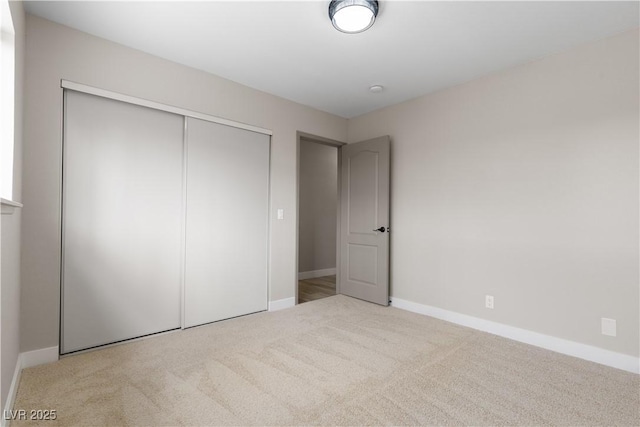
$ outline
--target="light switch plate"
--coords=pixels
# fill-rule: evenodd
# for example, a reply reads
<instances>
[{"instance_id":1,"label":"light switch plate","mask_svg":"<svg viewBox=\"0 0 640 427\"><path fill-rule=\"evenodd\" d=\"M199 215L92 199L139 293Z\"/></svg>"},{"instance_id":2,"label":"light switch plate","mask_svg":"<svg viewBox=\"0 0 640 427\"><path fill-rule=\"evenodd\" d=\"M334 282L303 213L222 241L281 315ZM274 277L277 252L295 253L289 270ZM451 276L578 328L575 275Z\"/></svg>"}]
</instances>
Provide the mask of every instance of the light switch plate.
<instances>
[{"instance_id":1,"label":"light switch plate","mask_svg":"<svg viewBox=\"0 0 640 427\"><path fill-rule=\"evenodd\" d=\"M282 209L277 209L277 219L279 220L283 220L284 218L284 210Z\"/></svg>"}]
</instances>

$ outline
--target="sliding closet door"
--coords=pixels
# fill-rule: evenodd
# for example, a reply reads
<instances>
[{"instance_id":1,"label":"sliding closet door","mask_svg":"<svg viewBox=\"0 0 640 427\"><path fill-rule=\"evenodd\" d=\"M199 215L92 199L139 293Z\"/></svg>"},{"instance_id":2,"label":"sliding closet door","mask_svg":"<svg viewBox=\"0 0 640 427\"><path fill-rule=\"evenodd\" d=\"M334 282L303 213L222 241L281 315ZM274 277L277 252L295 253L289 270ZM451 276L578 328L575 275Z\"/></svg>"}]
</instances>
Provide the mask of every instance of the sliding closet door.
<instances>
[{"instance_id":1,"label":"sliding closet door","mask_svg":"<svg viewBox=\"0 0 640 427\"><path fill-rule=\"evenodd\" d=\"M269 161L269 136L187 117L187 191L185 297L185 326L188 327L260 311L267 310L267 252Z\"/></svg>"},{"instance_id":2,"label":"sliding closet door","mask_svg":"<svg viewBox=\"0 0 640 427\"><path fill-rule=\"evenodd\" d=\"M182 213L183 117L164 112L72 91L65 91L65 110L63 184L63 277L61 353L66 353L180 327Z\"/></svg>"}]
</instances>

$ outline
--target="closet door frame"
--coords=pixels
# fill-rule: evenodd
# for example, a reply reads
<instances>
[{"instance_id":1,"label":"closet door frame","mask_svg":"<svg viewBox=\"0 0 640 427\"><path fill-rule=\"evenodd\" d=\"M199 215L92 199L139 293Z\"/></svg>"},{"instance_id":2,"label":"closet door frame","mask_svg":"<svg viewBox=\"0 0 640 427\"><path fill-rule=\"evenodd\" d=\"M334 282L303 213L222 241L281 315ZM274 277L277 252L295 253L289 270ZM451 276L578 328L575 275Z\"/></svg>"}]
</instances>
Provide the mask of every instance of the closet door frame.
<instances>
[{"instance_id":1,"label":"closet door frame","mask_svg":"<svg viewBox=\"0 0 640 427\"><path fill-rule=\"evenodd\" d=\"M268 129L248 124L206 114L149 100L62 79L60 84L63 102L62 115L63 130L65 120L66 108L64 91L69 90L127 103L183 116L183 142L182 203L181 239L180 292L181 297L180 306L181 329L185 329L185 287L186 247L186 204L187 198L186 189L188 137L187 117L189 117L241 129L266 135L270 137L268 142L269 162L268 168L269 172L267 218L267 237L266 241L267 267L266 274L267 298L266 305L268 311L269 299L271 289L269 277L270 271L271 207L271 139L273 132ZM60 280L59 347L59 353L62 348L62 319L64 315L63 304L65 234L64 225L64 190L63 173L60 178L60 225L61 239ZM62 136L62 169L64 172L64 152L65 148L63 131ZM69 354L75 354L94 350L94 348L79 350ZM98 348L103 348L120 344L120 342L105 344ZM126 340L127 343L145 338L145 336Z\"/></svg>"},{"instance_id":2,"label":"closet door frame","mask_svg":"<svg viewBox=\"0 0 640 427\"><path fill-rule=\"evenodd\" d=\"M268 129L244 123L218 117L190 110L140 98L86 85L65 80L61 80L61 88L98 96L101 97L124 102L163 111L216 123L247 130L271 136L274 135L272 131Z\"/></svg>"}]
</instances>

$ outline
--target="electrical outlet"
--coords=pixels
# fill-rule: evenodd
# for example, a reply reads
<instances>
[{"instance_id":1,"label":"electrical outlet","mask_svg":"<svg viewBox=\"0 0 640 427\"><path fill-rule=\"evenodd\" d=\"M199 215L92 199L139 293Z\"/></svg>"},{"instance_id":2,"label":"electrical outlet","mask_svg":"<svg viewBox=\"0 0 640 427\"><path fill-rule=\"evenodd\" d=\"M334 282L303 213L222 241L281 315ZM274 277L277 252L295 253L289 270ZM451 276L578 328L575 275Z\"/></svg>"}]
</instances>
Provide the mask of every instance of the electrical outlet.
<instances>
[{"instance_id":1,"label":"electrical outlet","mask_svg":"<svg viewBox=\"0 0 640 427\"><path fill-rule=\"evenodd\" d=\"M485 304L486 308L491 309L495 308L494 307L494 297L491 295L486 295L485 298Z\"/></svg>"},{"instance_id":2,"label":"electrical outlet","mask_svg":"<svg viewBox=\"0 0 640 427\"><path fill-rule=\"evenodd\" d=\"M277 209L277 219L279 220L283 220L284 218L284 210L282 209Z\"/></svg>"},{"instance_id":3,"label":"electrical outlet","mask_svg":"<svg viewBox=\"0 0 640 427\"><path fill-rule=\"evenodd\" d=\"M603 335L615 337L617 334L616 320L614 319L605 318L601 318L601 332Z\"/></svg>"}]
</instances>

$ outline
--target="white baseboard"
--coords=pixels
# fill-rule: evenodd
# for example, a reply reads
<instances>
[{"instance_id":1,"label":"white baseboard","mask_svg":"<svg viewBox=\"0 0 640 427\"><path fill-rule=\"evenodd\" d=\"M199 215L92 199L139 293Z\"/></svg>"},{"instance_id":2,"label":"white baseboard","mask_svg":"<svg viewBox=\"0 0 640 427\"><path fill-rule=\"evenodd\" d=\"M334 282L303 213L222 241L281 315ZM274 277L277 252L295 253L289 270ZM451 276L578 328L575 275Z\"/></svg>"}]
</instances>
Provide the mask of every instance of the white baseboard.
<instances>
[{"instance_id":1,"label":"white baseboard","mask_svg":"<svg viewBox=\"0 0 640 427\"><path fill-rule=\"evenodd\" d=\"M301 272L298 273L298 280L303 280L321 277L332 275L336 275L336 268L328 268L330 269L325 269L309 271Z\"/></svg>"},{"instance_id":2,"label":"white baseboard","mask_svg":"<svg viewBox=\"0 0 640 427\"><path fill-rule=\"evenodd\" d=\"M18 356L12 381L9 390L6 402L3 408L0 424L1 427L9 427L10 421L6 419L4 415L13 408L21 375L22 369L36 366L57 361L59 358L59 346L47 348L21 353Z\"/></svg>"},{"instance_id":3,"label":"white baseboard","mask_svg":"<svg viewBox=\"0 0 640 427\"><path fill-rule=\"evenodd\" d=\"M1 427L5 427L9 426L10 421L5 418L5 414L12 410L14 405L15 400L17 393L17 389L19 384L22 368L22 359L20 353L17 359L13 377L10 386L5 404L3 408L0 424Z\"/></svg>"},{"instance_id":4,"label":"white baseboard","mask_svg":"<svg viewBox=\"0 0 640 427\"><path fill-rule=\"evenodd\" d=\"M296 306L295 305L295 297L290 297L292 298L288 298L272 301L269 302L269 311L276 311Z\"/></svg>"},{"instance_id":5,"label":"white baseboard","mask_svg":"<svg viewBox=\"0 0 640 427\"><path fill-rule=\"evenodd\" d=\"M627 355L600 348L515 327L426 305L392 297L392 306L409 311L429 316L496 335L564 354L586 360L638 374L640 373L640 358Z\"/></svg>"},{"instance_id":6,"label":"white baseboard","mask_svg":"<svg viewBox=\"0 0 640 427\"><path fill-rule=\"evenodd\" d=\"M58 345L53 347L45 348L22 353L21 354L22 367L23 369L40 365L53 362L59 360L59 349Z\"/></svg>"}]
</instances>

